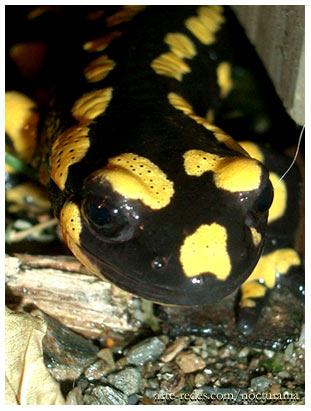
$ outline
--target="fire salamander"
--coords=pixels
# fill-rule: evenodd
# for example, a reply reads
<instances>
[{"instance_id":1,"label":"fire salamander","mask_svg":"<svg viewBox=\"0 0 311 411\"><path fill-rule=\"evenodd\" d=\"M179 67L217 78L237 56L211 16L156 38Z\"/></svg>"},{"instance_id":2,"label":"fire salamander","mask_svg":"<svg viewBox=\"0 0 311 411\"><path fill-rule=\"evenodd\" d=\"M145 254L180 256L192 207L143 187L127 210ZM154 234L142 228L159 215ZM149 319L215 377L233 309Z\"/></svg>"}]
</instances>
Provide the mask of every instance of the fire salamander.
<instances>
[{"instance_id":1,"label":"fire salamander","mask_svg":"<svg viewBox=\"0 0 311 411\"><path fill-rule=\"evenodd\" d=\"M227 10L221 6L124 6L120 8L109 7L86 12L75 25L68 28L68 36L75 39L74 43L65 38L57 62L49 72L57 80L54 97L40 124L41 178L47 184L54 214L58 217L66 243L76 257L92 272L131 293L161 304L191 306L210 304L224 298L241 286L239 329L246 333L252 330L267 292L283 282L294 284L297 291L302 285L296 281L302 271L301 259L294 246L294 234L298 217L299 190L291 190L291 185L298 186L295 171L278 183L289 162L277 161L269 150L248 141L239 144L214 123L214 115L233 88L230 44L232 35L226 29ZM7 135L20 134L14 129L19 115L23 125L27 124L27 113L33 113L32 102L10 91L7 95ZM35 9L30 19L36 20L41 12ZM18 60L19 53L16 49L14 57Z\"/></svg>"}]
</instances>

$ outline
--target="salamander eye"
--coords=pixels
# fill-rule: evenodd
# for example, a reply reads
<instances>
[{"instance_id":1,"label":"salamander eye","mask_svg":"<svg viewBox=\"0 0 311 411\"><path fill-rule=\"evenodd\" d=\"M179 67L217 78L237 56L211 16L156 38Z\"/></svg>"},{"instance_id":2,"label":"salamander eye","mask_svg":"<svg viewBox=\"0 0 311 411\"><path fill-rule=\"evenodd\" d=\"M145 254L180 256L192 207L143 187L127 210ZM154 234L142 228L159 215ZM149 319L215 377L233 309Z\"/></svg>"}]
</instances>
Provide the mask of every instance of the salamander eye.
<instances>
[{"instance_id":1,"label":"salamander eye","mask_svg":"<svg viewBox=\"0 0 311 411\"><path fill-rule=\"evenodd\" d=\"M88 197L83 200L82 207L82 212L84 217L91 226L102 236L113 241L127 241L132 235L133 229L131 226L128 215L124 211L123 207L114 205L108 198L100 198Z\"/></svg>"},{"instance_id":2,"label":"salamander eye","mask_svg":"<svg viewBox=\"0 0 311 411\"><path fill-rule=\"evenodd\" d=\"M264 212L268 210L272 204L274 192L273 191L273 187L270 181L269 179L265 187L259 196L256 203L257 208L259 212Z\"/></svg>"}]
</instances>

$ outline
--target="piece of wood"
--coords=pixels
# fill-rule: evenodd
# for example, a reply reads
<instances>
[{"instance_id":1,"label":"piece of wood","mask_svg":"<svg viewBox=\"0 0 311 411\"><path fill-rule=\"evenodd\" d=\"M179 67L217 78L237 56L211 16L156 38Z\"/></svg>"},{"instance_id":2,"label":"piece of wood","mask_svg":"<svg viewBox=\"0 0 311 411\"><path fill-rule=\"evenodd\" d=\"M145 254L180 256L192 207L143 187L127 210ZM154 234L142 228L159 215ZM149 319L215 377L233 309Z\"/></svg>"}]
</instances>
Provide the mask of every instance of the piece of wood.
<instances>
[{"instance_id":1,"label":"piece of wood","mask_svg":"<svg viewBox=\"0 0 311 411\"><path fill-rule=\"evenodd\" d=\"M97 338L101 337L106 338L114 331L124 335L129 333L137 336L141 327L141 323L133 319L131 302L132 296L107 282L100 280L96 276L79 272L70 272L72 267L80 267L66 256L61 263L61 258L40 256L23 256L18 257L6 256L6 278L7 300L10 305L16 305L20 308L38 308L50 316L59 320L62 324L87 337ZM50 268L54 264L50 261L62 269Z\"/></svg>"},{"instance_id":2,"label":"piece of wood","mask_svg":"<svg viewBox=\"0 0 311 411\"><path fill-rule=\"evenodd\" d=\"M249 39L254 46L264 65L274 85L277 92L289 114L298 124L303 125L305 120L305 108L304 104L305 96L305 51L304 47L305 29L305 7L300 5L258 5L245 6L237 5L232 7L239 21L245 29Z\"/></svg>"}]
</instances>

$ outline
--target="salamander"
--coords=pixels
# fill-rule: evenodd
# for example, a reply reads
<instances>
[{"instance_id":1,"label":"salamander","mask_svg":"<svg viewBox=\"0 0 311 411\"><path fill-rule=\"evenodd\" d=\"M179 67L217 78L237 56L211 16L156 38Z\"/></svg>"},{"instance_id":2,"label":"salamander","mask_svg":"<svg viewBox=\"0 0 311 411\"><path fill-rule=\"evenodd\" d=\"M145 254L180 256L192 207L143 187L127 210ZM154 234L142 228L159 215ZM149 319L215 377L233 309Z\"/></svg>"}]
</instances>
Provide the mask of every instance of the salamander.
<instances>
[{"instance_id":1,"label":"salamander","mask_svg":"<svg viewBox=\"0 0 311 411\"><path fill-rule=\"evenodd\" d=\"M281 281L296 278L302 271L301 259L294 246L294 233L297 220L291 205L299 203L299 192L288 189L298 178L294 172L273 191L287 163L283 160L276 164L269 150L248 141L239 144L214 122L215 115L234 86L232 76L232 39L227 27L228 11L221 6L124 6L120 8L109 7L81 12L77 21L68 27L69 39L65 38L55 68L56 89L51 105L47 109L40 126L41 165L40 173L48 188L53 212L59 219L65 241L73 253L91 272L131 293L161 304L191 306L210 304L224 298L241 286L239 325L241 331L249 332L253 327L267 292ZM296 283L296 288L301 290L303 285Z\"/></svg>"}]
</instances>

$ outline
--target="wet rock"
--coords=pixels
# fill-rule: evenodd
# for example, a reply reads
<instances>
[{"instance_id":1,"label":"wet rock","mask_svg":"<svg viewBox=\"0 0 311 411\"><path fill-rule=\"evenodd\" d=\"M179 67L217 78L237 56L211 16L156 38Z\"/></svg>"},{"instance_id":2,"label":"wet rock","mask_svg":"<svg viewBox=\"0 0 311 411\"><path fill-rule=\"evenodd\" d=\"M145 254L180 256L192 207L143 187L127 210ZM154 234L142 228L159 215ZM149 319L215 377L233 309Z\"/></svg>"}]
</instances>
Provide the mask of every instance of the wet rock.
<instances>
[{"instance_id":1,"label":"wet rock","mask_svg":"<svg viewBox=\"0 0 311 411\"><path fill-rule=\"evenodd\" d=\"M108 375L108 382L113 386L128 396L140 392L142 387L142 379L141 374L138 368L132 367L128 367L118 372Z\"/></svg>"},{"instance_id":2,"label":"wet rock","mask_svg":"<svg viewBox=\"0 0 311 411\"><path fill-rule=\"evenodd\" d=\"M78 387L74 387L67 395L66 400L66 405L78 405L82 404L82 393L81 388L77 386Z\"/></svg>"},{"instance_id":3,"label":"wet rock","mask_svg":"<svg viewBox=\"0 0 311 411\"><path fill-rule=\"evenodd\" d=\"M110 371L111 371L106 362L102 360L98 360L92 364L85 369L84 372L85 377L90 381L97 380L106 375Z\"/></svg>"},{"instance_id":4,"label":"wet rock","mask_svg":"<svg viewBox=\"0 0 311 411\"><path fill-rule=\"evenodd\" d=\"M91 340L85 338L75 333L61 324L56 320L43 313L36 309L36 315L42 315L47 322L48 326L47 332L43 340L44 360L50 372L56 380L60 381L77 379L83 371L83 369L95 359L98 351L98 348L93 344Z\"/></svg>"},{"instance_id":5,"label":"wet rock","mask_svg":"<svg viewBox=\"0 0 311 411\"><path fill-rule=\"evenodd\" d=\"M194 382L195 387L200 388L206 384L207 383L207 379L205 374L201 373L199 373L195 375Z\"/></svg>"},{"instance_id":6,"label":"wet rock","mask_svg":"<svg viewBox=\"0 0 311 411\"><path fill-rule=\"evenodd\" d=\"M187 352L180 352L176 358L176 362L180 368L184 373L189 373L194 372L201 369L205 367L205 363L200 357L193 353Z\"/></svg>"},{"instance_id":7,"label":"wet rock","mask_svg":"<svg viewBox=\"0 0 311 411\"><path fill-rule=\"evenodd\" d=\"M149 338L134 346L128 351L126 358L128 364L139 365L144 365L147 361L151 361L155 360L161 356L165 349L165 343L157 337Z\"/></svg>"},{"instance_id":8,"label":"wet rock","mask_svg":"<svg viewBox=\"0 0 311 411\"><path fill-rule=\"evenodd\" d=\"M115 363L113 355L111 349L107 348L103 348L105 349L101 349L97 354L97 357L104 361L105 361L106 365L107 365L106 372L107 373L115 369Z\"/></svg>"},{"instance_id":9,"label":"wet rock","mask_svg":"<svg viewBox=\"0 0 311 411\"><path fill-rule=\"evenodd\" d=\"M128 403L128 396L119 391L111 387L107 386L97 386L92 389L91 395L95 397L100 405L127 405Z\"/></svg>"},{"instance_id":10,"label":"wet rock","mask_svg":"<svg viewBox=\"0 0 311 411\"><path fill-rule=\"evenodd\" d=\"M268 378L264 376L260 376L260 377L253 378L251 381L251 387L256 391L261 391L259 392L268 391L271 385L271 380Z\"/></svg>"},{"instance_id":11,"label":"wet rock","mask_svg":"<svg viewBox=\"0 0 311 411\"><path fill-rule=\"evenodd\" d=\"M83 397L83 404L86 405L100 405L100 403L96 396L88 394L85 394Z\"/></svg>"},{"instance_id":12,"label":"wet rock","mask_svg":"<svg viewBox=\"0 0 311 411\"><path fill-rule=\"evenodd\" d=\"M161 357L161 361L168 362L175 358L176 355L186 348L189 344L190 339L186 336L178 338L169 346Z\"/></svg>"}]
</instances>

